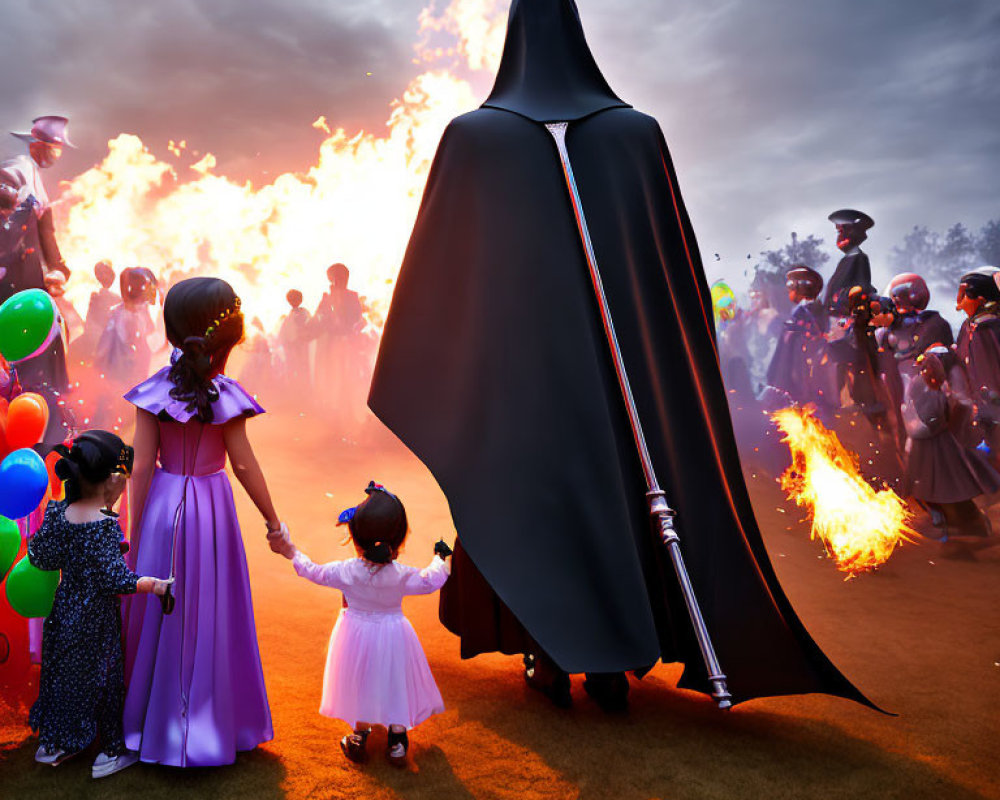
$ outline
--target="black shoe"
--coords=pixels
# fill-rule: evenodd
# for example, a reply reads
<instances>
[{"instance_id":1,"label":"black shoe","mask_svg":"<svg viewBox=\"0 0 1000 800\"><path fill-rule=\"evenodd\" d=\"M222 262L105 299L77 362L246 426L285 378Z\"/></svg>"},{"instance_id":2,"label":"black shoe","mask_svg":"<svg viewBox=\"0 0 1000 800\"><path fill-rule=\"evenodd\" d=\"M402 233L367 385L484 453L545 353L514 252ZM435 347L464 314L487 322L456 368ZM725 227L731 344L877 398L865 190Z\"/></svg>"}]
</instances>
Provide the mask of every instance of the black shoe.
<instances>
[{"instance_id":1,"label":"black shoe","mask_svg":"<svg viewBox=\"0 0 1000 800\"><path fill-rule=\"evenodd\" d=\"M353 733L343 737L340 741L340 745L343 753L352 762L361 764L366 763L368 759L367 748L367 740L370 730L356 730Z\"/></svg>"},{"instance_id":2,"label":"black shoe","mask_svg":"<svg viewBox=\"0 0 1000 800\"><path fill-rule=\"evenodd\" d=\"M394 731L390 728L388 735L386 754L387 759L391 765L400 768L404 768L407 763L407 756L409 743L408 736L406 731L398 732Z\"/></svg>"},{"instance_id":3,"label":"black shoe","mask_svg":"<svg viewBox=\"0 0 1000 800\"><path fill-rule=\"evenodd\" d=\"M626 711L628 707L629 684L627 678L623 672L613 673L588 673L583 687L587 693L600 707L604 711L610 713L620 713Z\"/></svg>"},{"instance_id":4,"label":"black shoe","mask_svg":"<svg viewBox=\"0 0 1000 800\"><path fill-rule=\"evenodd\" d=\"M572 706L572 700L569 675L556 667L545 659L540 659L530 653L524 656L524 677L528 686L542 693L558 708L567 709Z\"/></svg>"}]
</instances>

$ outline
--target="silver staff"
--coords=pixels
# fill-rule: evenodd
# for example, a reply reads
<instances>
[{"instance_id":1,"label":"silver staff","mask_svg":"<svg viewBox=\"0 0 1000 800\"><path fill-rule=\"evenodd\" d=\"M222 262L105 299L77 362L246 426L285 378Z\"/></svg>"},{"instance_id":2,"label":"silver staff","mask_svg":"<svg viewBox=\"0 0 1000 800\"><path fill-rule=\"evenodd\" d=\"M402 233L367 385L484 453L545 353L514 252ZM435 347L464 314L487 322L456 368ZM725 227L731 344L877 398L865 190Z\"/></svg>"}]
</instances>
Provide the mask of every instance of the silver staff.
<instances>
[{"instance_id":1,"label":"silver staff","mask_svg":"<svg viewBox=\"0 0 1000 800\"><path fill-rule=\"evenodd\" d=\"M679 582L713 690L712 694L721 710L731 707L731 696L727 688L726 678L719 663L688 574L680 548L678 535L674 528L675 511L670 508L655 475L614 327L592 243L584 211L566 145L567 121L545 125L554 140L559 154L594 290L599 304L602 321L645 476L650 515L657 523L662 541L666 545Z\"/></svg>"}]
</instances>

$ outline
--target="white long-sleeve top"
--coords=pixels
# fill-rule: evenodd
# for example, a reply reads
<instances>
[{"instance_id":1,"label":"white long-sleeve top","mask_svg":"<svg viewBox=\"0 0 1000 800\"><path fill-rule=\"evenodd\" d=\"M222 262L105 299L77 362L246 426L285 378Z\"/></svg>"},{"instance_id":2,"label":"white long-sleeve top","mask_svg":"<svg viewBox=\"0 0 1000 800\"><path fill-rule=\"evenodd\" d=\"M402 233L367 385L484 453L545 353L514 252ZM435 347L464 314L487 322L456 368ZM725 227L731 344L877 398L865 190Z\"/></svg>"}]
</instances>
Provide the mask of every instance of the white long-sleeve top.
<instances>
[{"instance_id":1,"label":"white long-sleeve top","mask_svg":"<svg viewBox=\"0 0 1000 800\"><path fill-rule=\"evenodd\" d=\"M366 613L401 613L402 598L407 595L428 594L438 590L444 585L450 573L450 566L436 554L429 565L422 570L393 561L385 565L375 565L360 558L329 562L321 565L316 564L304 553L297 551L293 559L293 565L297 574L317 584L341 590L351 610Z\"/></svg>"}]
</instances>

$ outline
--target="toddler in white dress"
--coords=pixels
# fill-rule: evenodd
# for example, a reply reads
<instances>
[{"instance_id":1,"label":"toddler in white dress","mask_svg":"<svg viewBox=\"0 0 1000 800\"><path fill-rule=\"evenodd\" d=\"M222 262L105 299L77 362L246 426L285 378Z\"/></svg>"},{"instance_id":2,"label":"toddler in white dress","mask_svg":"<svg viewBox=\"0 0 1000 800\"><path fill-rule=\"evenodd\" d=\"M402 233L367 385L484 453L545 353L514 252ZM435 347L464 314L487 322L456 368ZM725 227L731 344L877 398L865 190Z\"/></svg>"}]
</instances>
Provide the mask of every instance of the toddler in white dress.
<instances>
[{"instance_id":1,"label":"toddler in white dress","mask_svg":"<svg viewBox=\"0 0 1000 800\"><path fill-rule=\"evenodd\" d=\"M381 724L389 730L387 757L394 766L405 766L408 746L407 730L444 709L443 702L414 629L401 610L403 596L436 592L446 581L450 570L446 561L452 550L442 541L437 542L433 560L423 571L394 561L408 531L405 509L397 497L373 482L366 488L367 500L341 514L337 524L347 524L359 558L317 565L285 538L279 552L292 560L296 572L314 583L342 590L346 604L337 620L330 638L320 714L343 720L354 727L354 732L341 740L341 747L348 759L360 763L367 760L366 740L372 724Z\"/></svg>"}]
</instances>

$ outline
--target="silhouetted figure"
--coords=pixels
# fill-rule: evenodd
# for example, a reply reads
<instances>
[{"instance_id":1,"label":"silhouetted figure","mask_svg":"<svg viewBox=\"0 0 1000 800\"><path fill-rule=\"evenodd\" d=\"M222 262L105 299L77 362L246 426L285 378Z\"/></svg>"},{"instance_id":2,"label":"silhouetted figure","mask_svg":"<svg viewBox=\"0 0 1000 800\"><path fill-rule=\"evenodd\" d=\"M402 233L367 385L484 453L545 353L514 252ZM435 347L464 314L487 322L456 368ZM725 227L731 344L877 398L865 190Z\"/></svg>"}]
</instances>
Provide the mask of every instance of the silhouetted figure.
<instances>
[{"instance_id":1,"label":"silhouetted figure","mask_svg":"<svg viewBox=\"0 0 1000 800\"><path fill-rule=\"evenodd\" d=\"M307 310L302 306L303 298L301 291L294 289L287 292L286 299L291 309L281 322L278 337L283 354L285 377L291 391L311 391L312 383L310 371L310 350L313 333L310 323L312 318Z\"/></svg>"},{"instance_id":2,"label":"silhouetted figure","mask_svg":"<svg viewBox=\"0 0 1000 800\"><path fill-rule=\"evenodd\" d=\"M354 433L354 428L360 421L368 381L363 379L360 358L360 334L364 325L363 311L358 293L348 289L349 271L344 264L336 263L326 271L331 286L323 296L313 317L312 323L316 338L316 350L314 382L318 397L332 426L341 433Z\"/></svg>"}]
</instances>

